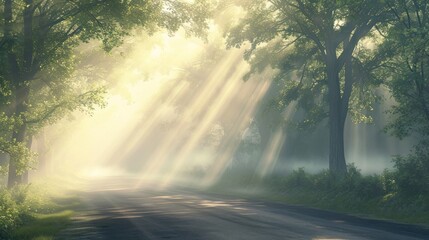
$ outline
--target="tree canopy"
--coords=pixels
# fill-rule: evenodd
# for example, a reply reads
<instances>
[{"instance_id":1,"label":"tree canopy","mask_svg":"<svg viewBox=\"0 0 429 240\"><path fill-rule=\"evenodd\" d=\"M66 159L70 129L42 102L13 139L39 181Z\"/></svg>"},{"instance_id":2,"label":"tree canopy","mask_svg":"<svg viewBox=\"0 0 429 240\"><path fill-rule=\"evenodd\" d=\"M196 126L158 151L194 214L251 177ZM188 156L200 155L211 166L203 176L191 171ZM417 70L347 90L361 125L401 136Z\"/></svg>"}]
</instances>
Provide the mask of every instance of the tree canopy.
<instances>
[{"instance_id":1,"label":"tree canopy","mask_svg":"<svg viewBox=\"0 0 429 240\"><path fill-rule=\"evenodd\" d=\"M299 106L308 110L309 116L304 123L313 124L328 116L329 121L330 136L330 169L342 175L346 170L343 138L345 121L351 107L355 107L352 112L355 117L365 120L365 116L361 114L362 106L368 106L359 96L365 96L367 101L374 102L374 96L371 92L369 86L380 84L362 71L371 57L371 47L363 41L372 36L373 45L377 43L371 33L375 26L390 18L390 12L384 1L372 1L368 0L354 1L332 1L322 0L318 1L296 0L275 0L271 1L238 1L239 5L247 12L239 22L228 34L228 45L232 47L240 47L246 42L251 43L244 57L252 63L252 69L250 73L263 70L268 67L276 69L278 73L276 79L284 82L283 98L281 103L285 105L295 100L299 100ZM366 87L362 87L363 91L357 91L356 84L368 79ZM367 94L358 94L363 92Z\"/></svg>"},{"instance_id":2,"label":"tree canopy","mask_svg":"<svg viewBox=\"0 0 429 240\"><path fill-rule=\"evenodd\" d=\"M29 0L21 1L5 0L0 14L4 20L1 25L2 31L0 37L0 60L3 66L0 72L3 108L5 113L2 123L7 131L3 131L2 142L7 145L2 146L2 151L8 152L11 157L9 167L9 185L21 182L20 178L16 173L21 171L21 167L24 154L12 154L10 148L21 149L17 152L28 152L28 146L32 135L30 125L40 127L44 124L51 123L68 112L78 109L92 109L95 104L100 104L100 94L104 91L99 88L92 89L68 80L72 77L78 60L75 49L82 43L97 40L101 42L104 50L108 51L121 44L124 37L130 35L136 29L152 32L162 29L166 29L172 33L182 27L186 29L188 33L202 36L208 26L208 20L210 5L207 0L199 0L191 2L175 0L162 1L154 0L93 0L75 1ZM84 84L84 80L79 83Z\"/></svg>"}]
</instances>

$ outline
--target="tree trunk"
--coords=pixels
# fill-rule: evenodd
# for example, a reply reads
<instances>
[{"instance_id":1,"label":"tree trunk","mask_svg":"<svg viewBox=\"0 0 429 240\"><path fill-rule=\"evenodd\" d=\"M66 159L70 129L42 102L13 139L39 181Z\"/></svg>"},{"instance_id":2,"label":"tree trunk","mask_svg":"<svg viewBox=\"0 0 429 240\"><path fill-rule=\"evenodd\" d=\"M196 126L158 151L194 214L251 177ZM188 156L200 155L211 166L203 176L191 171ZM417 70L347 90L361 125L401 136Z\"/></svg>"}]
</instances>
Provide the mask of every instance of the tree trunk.
<instances>
[{"instance_id":1,"label":"tree trunk","mask_svg":"<svg viewBox=\"0 0 429 240\"><path fill-rule=\"evenodd\" d=\"M15 102L16 109L15 112L16 116L20 116L27 111L26 103L28 100L29 90L28 86L23 86L18 89L16 93ZM17 172L17 164L19 160L19 156L10 156L9 168L8 175L8 186L9 188L22 183L21 177ZM26 137L27 125L24 123L18 126L14 130L12 137L13 141L18 143L22 143L26 141Z\"/></svg>"},{"instance_id":2,"label":"tree trunk","mask_svg":"<svg viewBox=\"0 0 429 240\"><path fill-rule=\"evenodd\" d=\"M27 170L29 169L25 170L22 176L22 183L24 184L28 184L29 182L29 170ZM27 148L31 150L31 149L33 138L32 136L29 136L27 142Z\"/></svg>"},{"instance_id":3,"label":"tree trunk","mask_svg":"<svg viewBox=\"0 0 429 240\"><path fill-rule=\"evenodd\" d=\"M327 53L328 91L329 99L328 97L329 105L329 131L330 135L329 144L329 170L336 174L340 176L344 176L347 171L344 150L344 121L342 121L341 100L340 84L339 79L339 75L336 64L337 60L335 50Z\"/></svg>"},{"instance_id":4,"label":"tree trunk","mask_svg":"<svg viewBox=\"0 0 429 240\"><path fill-rule=\"evenodd\" d=\"M33 0L25 0L26 5L23 12L24 26L23 25L24 35L23 61L22 69L19 67L17 59L11 48L8 49L9 63L9 72L15 84L15 99L14 104L16 116L21 117L23 123L16 127L15 128L12 135L12 140L18 143L25 143L26 141L27 124L24 115L28 108L27 106L29 98L30 87L28 83L33 77L33 73L32 69L34 45L33 42L33 8ZM9 164L8 181L8 186L9 188L22 183L22 177L17 174L17 164L19 160L19 156L11 156ZM5 36L10 37L12 14L12 0L5 0Z\"/></svg>"},{"instance_id":5,"label":"tree trunk","mask_svg":"<svg viewBox=\"0 0 429 240\"><path fill-rule=\"evenodd\" d=\"M47 157L48 150L46 145L46 141L45 136L46 134L44 129L38 136L37 139L37 151L39 155L38 158L39 159L38 172L40 172L43 174L47 174L48 172L48 155Z\"/></svg>"},{"instance_id":6,"label":"tree trunk","mask_svg":"<svg viewBox=\"0 0 429 240\"><path fill-rule=\"evenodd\" d=\"M17 156L11 155L13 156L10 156L9 166L8 177L8 187L10 188L14 186L22 183L22 179L20 175L18 175L18 170L17 166L18 166L19 157ZM27 125L23 125L19 127L14 131L13 136L13 140L14 138L16 142L23 142L25 138L26 126Z\"/></svg>"}]
</instances>

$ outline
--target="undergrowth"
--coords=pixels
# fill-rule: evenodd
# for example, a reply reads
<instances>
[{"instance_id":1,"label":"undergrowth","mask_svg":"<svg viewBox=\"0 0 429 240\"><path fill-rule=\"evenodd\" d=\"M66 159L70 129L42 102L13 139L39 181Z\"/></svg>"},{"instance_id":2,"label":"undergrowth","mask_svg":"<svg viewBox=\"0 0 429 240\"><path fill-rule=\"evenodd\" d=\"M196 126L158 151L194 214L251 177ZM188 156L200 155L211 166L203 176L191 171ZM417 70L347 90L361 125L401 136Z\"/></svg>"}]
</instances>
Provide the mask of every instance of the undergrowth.
<instances>
[{"instance_id":1,"label":"undergrowth","mask_svg":"<svg viewBox=\"0 0 429 240\"><path fill-rule=\"evenodd\" d=\"M302 167L290 173L282 175L272 175L262 178L247 169L228 169L224 174L221 180L214 186L213 190L231 191L249 189L248 193L267 199L301 205L366 216L390 219L405 222L429 225L429 195L427 187L427 178L421 176L421 171L411 171L416 167L403 159L398 158L395 170L386 170L380 174L364 175L353 165L349 165L346 176L340 177L327 170L314 174L307 173Z\"/></svg>"},{"instance_id":2,"label":"undergrowth","mask_svg":"<svg viewBox=\"0 0 429 240\"><path fill-rule=\"evenodd\" d=\"M4 187L0 187L0 239L4 240L23 239L50 239L50 237L66 226L71 216L72 212L67 210L67 206L59 201L60 197L56 196L54 198L53 190L45 186L32 184L33 185L23 185L8 189Z\"/></svg>"}]
</instances>

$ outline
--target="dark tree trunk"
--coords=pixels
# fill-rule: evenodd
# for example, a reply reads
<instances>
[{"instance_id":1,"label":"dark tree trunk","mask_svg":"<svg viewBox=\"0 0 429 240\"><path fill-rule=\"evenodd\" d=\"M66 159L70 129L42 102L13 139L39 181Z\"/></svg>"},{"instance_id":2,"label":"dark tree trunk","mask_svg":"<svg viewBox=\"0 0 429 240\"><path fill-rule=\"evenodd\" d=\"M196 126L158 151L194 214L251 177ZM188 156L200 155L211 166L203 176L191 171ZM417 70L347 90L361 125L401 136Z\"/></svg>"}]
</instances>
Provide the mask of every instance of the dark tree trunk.
<instances>
[{"instance_id":1,"label":"dark tree trunk","mask_svg":"<svg viewBox=\"0 0 429 240\"><path fill-rule=\"evenodd\" d=\"M15 103L16 108L15 115L20 116L27 111L26 103L28 100L29 90L30 89L26 86L19 88L16 93ZM16 156L11 156L9 164L8 181L8 187L12 187L18 184L22 184L22 178L18 175L17 170L17 164L19 160ZM18 143L22 143L26 141L27 125L24 123L16 127L13 132L12 139Z\"/></svg>"},{"instance_id":2,"label":"dark tree trunk","mask_svg":"<svg viewBox=\"0 0 429 240\"><path fill-rule=\"evenodd\" d=\"M25 170L22 176L22 183L24 184L28 184L29 182L29 170ZM33 139L32 136L29 136L27 142L27 148L31 150L32 144Z\"/></svg>"},{"instance_id":3,"label":"dark tree trunk","mask_svg":"<svg viewBox=\"0 0 429 240\"><path fill-rule=\"evenodd\" d=\"M18 143L27 143L26 133L27 131L27 124L24 115L28 108L27 106L29 99L30 88L28 83L33 77L33 70L32 72L34 46L33 41L33 26L32 22L33 16L33 0L26 0L25 2L26 6L23 12L24 26L23 25L24 35L23 62L22 67L19 66L16 55L12 52L12 43L9 43L8 55L9 63L9 74L14 83L15 91L14 111L15 115L21 117L24 123L14 128L12 136L12 140ZM18 175L17 170L18 156L11 156L10 159L8 175L8 188L22 183L22 176ZM5 36L10 39L11 33L12 9L12 0L6 0L4 5L5 13Z\"/></svg>"},{"instance_id":4,"label":"dark tree trunk","mask_svg":"<svg viewBox=\"0 0 429 240\"><path fill-rule=\"evenodd\" d=\"M340 86L338 69L337 68L337 61L335 49L332 51L328 51L327 56L328 89L329 113L329 131L330 135L329 144L329 169L334 173L341 176L345 175L347 171L344 150L344 129L345 121L341 120L343 119L341 107L342 106Z\"/></svg>"},{"instance_id":5,"label":"dark tree trunk","mask_svg":"<svg viewBox=\"0 0 429 240\"><path fill-rule=\"evenodd\" d=\"M43 174L47 174L48 172L48 155L47 157L48 150L46 145L45 132L44 130L38 135L37 140L37 151L39 155L38 158L39 160L38 171L42 173Z\"/></svg>"}]
</instances>

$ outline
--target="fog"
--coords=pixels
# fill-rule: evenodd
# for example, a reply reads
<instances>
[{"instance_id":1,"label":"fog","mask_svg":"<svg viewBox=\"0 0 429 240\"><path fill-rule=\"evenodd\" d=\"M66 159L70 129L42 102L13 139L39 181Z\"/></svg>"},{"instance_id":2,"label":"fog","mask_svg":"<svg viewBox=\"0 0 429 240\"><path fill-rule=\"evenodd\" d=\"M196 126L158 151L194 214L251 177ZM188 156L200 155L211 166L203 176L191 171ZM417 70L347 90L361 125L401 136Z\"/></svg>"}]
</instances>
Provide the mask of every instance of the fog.
<instances>
[{"instance_id":1,"label":"fog","mask_svg":"<svg viewBox=\"0 0 429 240\"><path fill-rule=\"evenodd\" d=\"M41 164L46 165L48 170L61 176L82 177L97 177L117 175L132 175L139 179L139 184L154 180L162 187L191 175L199 185L210 186L220 178L226 169L235 167L247 169L260 176L291 171L303 167L306 171L315 172L328 167L328 137L326 120L312 131L297 130L286 124L296 119L297 111L294 102L280 113L271 104L280 87L272 81L274 70L267 70L244 81L243 77L249 70L249 65L243 58L244 49L225 49L221 25L213 23L207 39L189 37L182 30L173 36L165 32L149 35L139 32L126 39L123 45L108 54L104 53L96 41L80 46L78 50L82 60L78 75L91 70L96 72L102 83L106 87L105 106L87 114L75 112L60 122L43 130L33 142L33 150L38 151ZM390 98L385 91L385 101L378 104L371 114L375 121L371 124L354 124L348 119L345 136L347 161L354 164L365 173L376 173L392 166L391 160L394 155L407 153L412 145L389 136L382 131L388 117L385 112L389 105Z\"/></svg>"}]
</instances>

